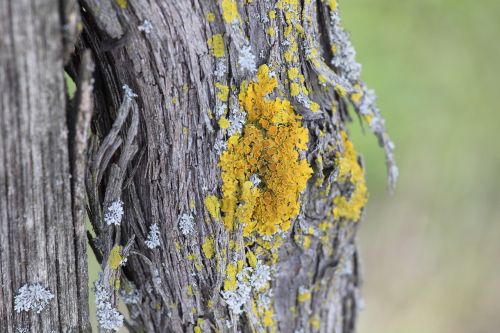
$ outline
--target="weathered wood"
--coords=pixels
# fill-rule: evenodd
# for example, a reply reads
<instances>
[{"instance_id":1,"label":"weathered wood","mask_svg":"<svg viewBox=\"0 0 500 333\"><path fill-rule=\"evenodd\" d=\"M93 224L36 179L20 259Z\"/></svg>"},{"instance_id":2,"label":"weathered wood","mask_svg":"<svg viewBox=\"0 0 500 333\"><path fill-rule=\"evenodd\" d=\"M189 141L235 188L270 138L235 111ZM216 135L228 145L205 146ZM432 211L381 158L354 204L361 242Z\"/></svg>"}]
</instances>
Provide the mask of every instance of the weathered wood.
<instances>
[{"instance_id":1,"label":"weathered wood","mask_svg":"<svg viewBox=\"0 0 500 333\"><path fill-rule=\"evenodd\" d=\"M160 332L203 331L215 330L223 332L274 330L282 332L354 332L360 299L360 277L355 238L359 217L335 214L335 197L351 198L358 185L341 170L339 161L352 150L345 132L345 123L349 118L347 104L351 104L378 137L387 154L391 186L396 176L391 143L371 93L359 78L359 65L353 61L354 52L341 26L335 1L202 1L119 1L123 5L99 6L92 0L82 0L85 26L81 48L92 48L97 63L96 116L93 129L96 146L111 144L105 138L114 120L121 118L120 106L124 104L121 86L127 84L135 93L140 126L135 139L139 152L124 167L118 168L116 161L124 155L132 156L116 136L103 163L88 174L93 178L87 188L91 197L89 209L97 236L92 241L105 273L110 271L111 248L125 244L135 237L125 266L120 266L122 286L133 283L139 296L128 304L131 316L126 325L134 331ZM231 232L207 211L204 201L210 194L222 198L218 145L229 137L218 121L225 108L238 110L238 94L242 80L254 80L257 66L268 63L279 79L283 96L291 101L309 131L309 142L306 157L314 172L301 199L301 209L290 230L281 234L284 243L275 249L279 254L277 263L272 265L271 284L267 291L274 313L269 327L252 307L253 299L245 303L242 316L231 312L222 294L227 265L239 257L248 266L249 241L242 234L242 226ZM112 201L122 198L125 213L120 225L106 226L101 216ZM152 249L147 246L148 234L154 224L159 227L160 245ZM184 232L179 224L191 214L194 219L194 232ZM215 258L208 258L201 245L207 240L214 240ZM119 125L122 141L129 137L125 127ZM216 83L228 88L228 95L220 97L221 92ZM298 92L292 81L310 93ZM293 70L304 76L304 83L297 79ZM357 215L364 204L363 200L357 208ZM223 40L222 50L215 44ZM107 290L113 293L113 281ZM253 54L256 63L251 71Z\"/></svg>"},{"instance_id":2,"label":"weathered wood","mask_svg":"<svg viewBox=\"0 0 500 333\"><path fill-rule=\"evenodd\" d=\"M89 332L85 240L83 215L81 211L82 189L71 178L69 154L63 62L63 43L61 21L61 2L55 0L21 1L1 1L0 7L0 215L0 332ZM14 311L14 298L24 284L39 284L55 296L39 314L34 311ZM80 192L72 197L72 186ZM80 183L84 179L80 173ZM75 209L72 214L72 201Z\"/></svg>"}]
</instances>

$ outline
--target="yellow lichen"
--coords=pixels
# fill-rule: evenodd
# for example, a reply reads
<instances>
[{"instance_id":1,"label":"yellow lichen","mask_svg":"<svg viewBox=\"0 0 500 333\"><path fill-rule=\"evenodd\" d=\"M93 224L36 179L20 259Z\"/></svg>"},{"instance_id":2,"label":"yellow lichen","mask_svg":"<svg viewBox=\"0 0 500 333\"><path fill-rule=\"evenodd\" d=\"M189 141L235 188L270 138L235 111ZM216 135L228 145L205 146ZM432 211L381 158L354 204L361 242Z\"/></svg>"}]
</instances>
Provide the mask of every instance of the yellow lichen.
<instances>
[{"instance_id":1,"label":"yellow lichen","mask_svg":"<svg viewBox=\"0 0 500 333\"><path fill-rule=\"evenodd\" d=\"M293 67L289 69L288 70L288 77L290 80L294 80L299 74L299 69L297 67Z\"/></svg>"},{"instance_id":2,"label":"yellow lichen","mask_svg":"<svg viewBox=\"0 0 500 333\"><path fill-rule=\"evenodd\" d=\"M220 203L218 199L215 195L207 195L209 196L205 197L204 202L206 208L213 219L217 220L219 219L220 211Z\"/></svg>"},{"instance_id":3,"label":"yellow lichen","mask_svg":"<svg viewBox=\"0 0 500 333\"><path fill-rule=\"evenodd\" d=\"M328 2L329 8L330 6L331 11L335 11L337 7L337 1L335 0L329 0Z\"/></svg>"},{"instance_id":4,"label":"yellow lichen","mask_svg":"<svg viewBox=\"0 0 500 333\"><path fill-rule=\"evenodd\" d=\"M298 296L297 297L297 301L300 303L306 302L306 301L311 299L311 292L306 290L306 291L299 292Z\"/></svg>"},{"instance_id":5,"label":"yellow lichen","mask_svg":"<svg viewBox=\"0 0 500 333\"><path fill-rule=\"evenodd\" d=\"M311 318L310 318L309 322L313 328L313 329L318 330L321 328L321 322L318 315L316 315Z\"/></svg>"},{"instance_id":6,"label":"yellow lichen","mask_svg":"<svg viewBox=\"0 0 500 333\"><path fill-rule=\"evenodd\" d=\"M366 123L370 124L373 118L373 115L371 114L364 114L366 115L362 115L362 118Z\"/></svg>"},{"instance_id":7,"label":"yellow lichen","mask_svg":"<svg viewBox=\"0 0 500 333\"><path fill-rule=\"evenodd\" d=\"M228 119L224 117L221 117L218 122L221 129L227 129L230 125L230 123Z\"/></svg>"},{"instance_id":8,"label":"yellow lichen","mask_svg":"<svg viewBox=\"0 0 500 333\"><path fill-rule=\"evenodd\" d=\"M214 244L214 240L210 238L205 238L203 243L202 246L202 250L204 254L207 259L212 259L215 253Z\"/></svg>"},{"instance_id":9,"label":"yellow lichen","mask_svg":"<svg viewBox=\"0 0 500 333\"><path fill-rule=\"evenodd\" d=\"M310 236L306 236L308 235L304 236L303 245L304 249L309 249L311 245L311 241Z\"/></svg>"},{"instance_id":10,"label":"yellow lichen","mask_svg":"<svg viewBox=\"0 0 500 333\"><path fill-rule=\"evenodd\" d=\"M347 96L347 91L343 86L339 85L335 85L334 90L335 88L335 90L339 95L339 96L343 97Z\"/></svg>"},{"instance_id":11,"label":"yellow lichen","mask_svg":"<svg viewBox=\"0 0 500 333\"><path fill-rule=\"evenodd\" d=\"M235 290L237 286L237 282L236 277L238 270L236 265L232 263L229 263L226 267L226 277L224 281L224 290L226 291Z\"/></svg>"},{"instance_id":12,"label":"yellow lichen","mask_svg":"<svg viewBox=\"0 0 500 333\"><path fill-rule=\"evenodd\" d=\"M222 5L221 3L222 9L222 14L223 18L226 23L231 23L236 20L239 19L239 15L236 0L222 0Z\"/></svg>"},{"instance_id":13,"label":"yellow lichen","mask_svg":"<svg viewBox=\"0 0 500 333\"><path fill-rule=\"evenodd\" d=\"M229 88L228 86L218 82L217 83L216 81L215 86L218 90L218 91L216 95L221 101L226 102L228 101L229 92Z\"/></svg>"},{"instance_id":14,"label":"yellow lichen","mask_svg":"<svg viewBox=\"0 0 500 333\"><path fill-rule=\"evenodd\" d=\"M274 317L274 312L272 308L270 306L264 313L264 315L262 323L264 327L269 328L267 327L272 327L275 325L273 317Z\"/></svg>"},{"instance_id":15,"label":"yellow lichen","mask_svg":"<svg viewBox=\"0 0 500 333\"><path fill-rule=\"evenodd\" d=\"M319 104L315 102L311 102L310 107L310 108L312 112L316 112L320 109L320 105Z\"/></svg>"},{"instance_id":16,"label":"yellow lichen","mask_svg":"<svg viewBox=\"0 0 500 333\"><path fill-rule=\"evenodd\" d=\"M364 172L358 161L358 156L353 144L349 139L345 131L341 131L341 134L344 146L344 154L339 159L339 177L341 181L348 181L353 184L354 188L349 197L339 195L334 198L334 203L335 207L333 213L335 218L345 218L354 221L358 221L360 218L361 211L368 199L368 194L364 176Z\"/></svg>"},{"instance_id":17,"label":"yellow lichen","mask_svg":"<svg viewBox=\"0 0 500 333\"><path fill-rule=\"evenodd\" d=\"M216 34L209 38L207 42L207 43L211 51L211 53L214 57L219 58L224 57L225 53L225 49L224 42L223 38L221 34Z\"/></svg>"},{"instance_id":18,"label":"yellow lichen","mask_svg":"<svg viewBox=\"0 0 500 333\"><path fill-rule=\"evenodd\" d=\"M122 261L121 250L122 250L122 246L116 245L111 250L108 259L108 264L110 268L114 270L118 269Z\"/></svg>"},{"instance_id":19,"label":"yellow lichen","mask_svg":"<svg viewBox=\"0 0 500 333\"><path fill-rule=\"evenodd\" d=\"M127 6L127 0L117 0L118 5L121 9L125 9Z\"/></svg>"},{"instance_id":20,"label":"yellow lichen","mask_svg":"<svg viewBox=\"0 0 500 333\"><path fill-rule=\"evenodd\" d=\"M208 12L207 15L207 19L209 22L213 22L215 19L215 14L212 12Z\"/></svg>"},{"instance_id":21,"label":"yellow lichen","mask_svg":"<svg viewBox=\"0 0 500 333\"><path fill-rule=\"evenodd\" d=\"M359 84L356 84L354 87L355 90L356 91L351 94L350 98L353 103L357 104L360 102L362 95L363 97L363 92L360 87Z\"/></svg>"},{"instance_id":22,"label":"yellow lichen","mask_svg":"<svg viewBox=\"0 0 500 333\"><path fill-rule=\"evenodd\" d=\"M285 231L290 227L291 221L300 211L299 195L305 188L312 171L306 159L299 159L299 153L307 148L309 131L300 124L301 116L296 114L288 100L268 97L278 85L275 77L270 77L268 65L263 65L259 68L256 80L242 86L239 97L240 104L247 113L247 122L241 135L234 135L229 138L226 151L222 154L219 162L223 184L222 188L223 196L222 201L223 223L231 231L237 221L244 225L244 235L249 235L255 231L261 235L272 235L280 228ZM261 185L258 187L248 180L255 174L261 179Z\"/></svg>"},{"instance_id":23,"label":"yellow lichen","mask_svg":"<svg viewBox=\"0 0 500 333\"><path fill-rule=\"evenodd\" d=\"M257 259L253 251L249 250L246 253L246 257L249 264L252 268L255 268L257 265Z\"/></svg>"},{"instance_id":24,"label":"yellow lichen","mask_svg":"<svg viewBox=\"0 0 500 333\"><path fill-rule=\"evenodd\" d=\"M299 84L295 82L292 82L290 85L290 93L292 97L293 97L297 96L300 92L301 89L300 88Z\"/></svg>"},{"instance_id":25,"label":"yellow lichen","mask_svg":"<svg viewBox=\"0 0 500 333\"><path fill-rule=\"evenodd\" d=\"M268 13L269 20L270 18L271 20L276 18L276 12L275 10L270 10Z\"/></svg>"}]
</instances>

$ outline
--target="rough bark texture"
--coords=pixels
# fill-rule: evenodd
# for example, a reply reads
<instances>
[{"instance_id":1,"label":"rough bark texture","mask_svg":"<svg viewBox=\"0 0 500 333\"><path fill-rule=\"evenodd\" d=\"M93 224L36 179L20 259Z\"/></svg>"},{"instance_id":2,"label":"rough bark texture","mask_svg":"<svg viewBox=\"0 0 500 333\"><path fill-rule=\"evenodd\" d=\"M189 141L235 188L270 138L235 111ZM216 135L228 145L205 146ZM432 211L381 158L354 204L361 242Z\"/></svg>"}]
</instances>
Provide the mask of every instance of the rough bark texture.
<instances>
[{"instance_id":1,"label":"rough bark texture","mask_svg":"<svg viewBox=\"0 0 500 333\"><path fill-rule=\"evenodd\" d=\"M123 286L132 282L140 296L138 302L129 305L131 316L126 325L134 331L160 332L276 330L282 332L354 332L360 297L360 277L355 239L358 222L332 214L334 198L340 195L348 197L353 191L353 184L339 177L339 158L346 149L341 134L348 119L347 103L351 102L358 113L369 123L387 154L391 182L395 179L391 142L385 133L383 122L366 89L349 63L328 64L340 51L348 54L350 50L338 50L351 45L336 45L338 17L335 1L304 1L260 1L238 2L238 16L233 15L235 1L133 1L99 5L94 0L84 0L83 4L85 28L81 48L93 49L97 65L94 132L96 141L93 158L96 163L89 172L90 213L97 236L91 240L104 269L104 281L120 278ZM283 234L283 244L275 249L279 254L268 292L274 312L271 325L266 324L252 307L258 300L248 300L241 315L231 313L221 295L227 275L226 266L238 258L247 264L249 247L240 227L229 232L218 219L210 216L203 200L209 195L222 196L217 140L227 140L227 133L218 123L220 107L238 108L238 88L243 80L253 80L256 71L246 71L240 60L249 51L255 56L256 65L269 64L278 76L285 97L290 99L311 134L306 158L315 171L301 197L302 208L291 229ZM102 224L103 215L109 205L121 198L126 213L120 226ZM116 271L110 268L110 249L127 244L128 263ZM310 95L294 93L287 69L298 68ZM161 245L153 250L144 245L153 224L159 225ZM179 220L183 214L194 215L195 232L185 235L180 231ZM201 246L207 239L214 240L215 258L208 259ZM131 106L138 114L139 130L135 133L136 119L133 115L128 129L122 122ZM137 98L121 98L124 83L131 87ZM221 33L224 52L217 51L211 38ZM220 97L216 82L229 87L229 99ZM112 132L120 130L121 136L106 136L115 118ZM313 110L312 101L318 102L320 111ZM106 157L100 155L97 141L102 141L101 150ZM111 294L116 283L111 282L108 289ZM295 41L301 46L289 51Z\"/></svg>"},{"instance_id":2,"label":"rough bark texture","mask_svg":"<svg viewBox=\"0 0 500 333\"><path fill-rule=\"evenodd\" d=\"M55 0L21 1L1 1L0 6L0 224L0 332L72 332L89 331L86 251L85 242L83 191L83 168L85 161L85 134L82 139L71 140L66 121L66 101L63 63L62 6ZM34 311L14 311L14 299L22 285L38 283L55 296L39 314ZM73 129L89 123L89 116L74 122ZM73 150L73 161L80 166L79 172L70 166L69 151ZM76 9L76 3L68 2Z\"/></svg>"}]
</instances>

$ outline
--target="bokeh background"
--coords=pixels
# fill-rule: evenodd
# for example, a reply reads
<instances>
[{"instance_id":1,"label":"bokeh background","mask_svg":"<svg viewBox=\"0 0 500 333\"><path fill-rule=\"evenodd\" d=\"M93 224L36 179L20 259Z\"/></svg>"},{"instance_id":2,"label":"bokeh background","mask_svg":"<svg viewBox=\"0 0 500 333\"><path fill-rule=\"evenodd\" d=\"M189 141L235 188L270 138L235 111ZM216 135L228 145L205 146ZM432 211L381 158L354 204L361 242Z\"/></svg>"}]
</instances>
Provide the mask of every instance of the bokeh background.
<instances>
[{"instance_id":1,"label":"bokeh background","mask_svg":"<svg viewBox=\"0 0 500 333\"><path fill-rule=\"evenodd\" d=\"M500 130L499 84L500 72L500 0L340 0L342 18L358 53L357 59L363 66L363 79L377 91L380 106L390 133L397 147L396 155L400 170L400 177L396 193L391 197L385 192L386 178L384 155L371 134L362 132L356 120L349 128L358 151L364 155L370 198L359 236L363 265L365 306L360 318L359 333L500 333ZM97 265L92 255L90 259L90 282L97 279ZM95 313L93 297L91 293L91 314Z\"/></svg>"},{"instance_id":2,"label":"bokeh background","mask_svg":"<svg viewBox=\"0 0 500 333\"><path fill-rule=\"evenodd\" d=\"M370 133L363 134L357 121L350 126L357 150L364 155L370 199L359 235L363 263L365 308L360 317L359 333L500 333L500 130L499 80L500 76L500 0L466 1L462 0L346 0L340 1L342 18L357 51L357 59L363 66L363 78L377 93L380 107L390 134L397 147L396 156L401 173L396 193L391 197L385 192L385 174L383 153Z\"/></svg>"}]
</instances>

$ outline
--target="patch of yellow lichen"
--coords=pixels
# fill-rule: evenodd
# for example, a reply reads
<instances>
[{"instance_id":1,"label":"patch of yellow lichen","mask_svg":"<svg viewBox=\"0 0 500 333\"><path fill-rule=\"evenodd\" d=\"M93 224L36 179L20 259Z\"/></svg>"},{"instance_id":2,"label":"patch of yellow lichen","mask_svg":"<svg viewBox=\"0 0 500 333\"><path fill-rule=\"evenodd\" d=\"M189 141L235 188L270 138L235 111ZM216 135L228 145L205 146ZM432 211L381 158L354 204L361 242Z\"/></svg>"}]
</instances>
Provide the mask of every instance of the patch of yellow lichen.
<instances>
[{"instance_id":1,"label":"patch of yellow lichen","mask_svg":"<svg viewBox=\"0 0 500 333\"><path fill-rule=\"evenodd\" d=\"M306 250L310 248L311 244L311 240L309 235L305 235L307 236L304 236L303 245L304 249L306 249Z\"/></svg>"},{"instance_id":2,"label":"patch of yellow lichen","mask_svg":"<svg viewBox=\"0 0 500 333\"><path fill-rule=\"evenodd\" d=\"M357 84L353 87L355 90L350 96L351 101L355 104L359 104L360 101L363 95L363 92L359 84Z\"/></svg>"},{"instance_id":3,"label":"patch of yellow lichen","mask_svg":"<svg viewBox=\"0 0 500 333\"><path fill-rule=\"evenodd\" d=\"M311 319L310 317L309 323L311 324L312 328L316 330L320 330L321 326L321 322L318 315L314 315Z\"/></svg>"},{"instance_id":4,"label":"patch of yellow lichen","mask_svg":"<svg viewBox=\"0 0 500 333\"><path fill-rule=\"evenodd\" d=\"M119 268L122 261L121 250L122 252L122 246L116 245L111 250L108 259L108 264L111 269L116 270Z\"/></svg>"},{"instance_id":5,"label":"patch of yellow lichen","mask_svg":"<svg viewBox=\"0 0 500 333\"><path fill-rule=\"evenodd\" d=\"M127 6L127 0L117 0L118 5L121 9L125 9Z\"/></svg>"},{"instance_id":6,"label":"patch of yellow lichen","mask_svg":"<svg viewBox=\"0 0 500 333\"><path fill-rule=\"evenodd\" d=\"M238 272L238 269L235 263L229 263L226 267L226 277L224 281L224 290L227 291L235 290L237 286L237 283L236 276Z\"/></svg>"},{"instance_id":7,"label":"patch of yellow lichen","mask_svg":"<svg viewBox=\"0 0 500 333\"><path fill-rule=\"evenodd\" d=\"M273 318L274 316L274 311L272 307L270 307L264 312L263 316L262 323L265 328L272 329L275 327L275 323Z\"/></svg>"},{"instance_id":8,"label":"patch of yellow lichen","mask_svg":"<svg viewBox=\"0 0 500 333\"><path fill-rule=\"evenodd\" d=\"M255 268L257 265L257 258L253 251L249 250L247 250L246 253L246 258L250 267Z\"/></svg>"},{"instance_id":9,"label":"patch of yellow lichen","mask_svg":"<svg viewBox=\"0 0 500 333\"><path fill-rule=\"evenodd\" d=\"M329 6L331 11L335 11L337 7L337 1L335 0L329 0L328 3Z\"/></svg>"},{"instance_id":10,"label":"patch of yellow lichen","mask_svg":"<svg viewBox=\"0 0 500 333\"><path fill-rule=\"evenodd\" d=\"M345 97L347 96L347 92L346 88L342 87L344 86L339 85L335 85L334 90L338 93L340 97Z\"/></svg>"},{"instance_id":11,"label":"patch of yellow lichen","mask_svg":"<svg viewBox=\"0 0 500 333\"><path fill-rule=\"evenodd\" d=\"M222 10L222 14L223 18L226 23L231 23L236 20L240 18L237 5L236 0L222 0L222 5L221 3Z\"/></svg>"},{"instance_id":12,"label":"patch of yellow lichen","mask_svg":"<svg viewBox=\"0 0 500 333\"><path fill-rule=\"evenodd\" d=\"M224 42L223 38L221 34L216 34L212 36L212 37L208 39L207 44L209 46L211 53L214 57L219 58L224 57L225 53L225 49Z\"/></svg>"},{"instance_id":13,"label":"patch of yellow lichen","mask_svg":"<svg viewBox=\"0 0 500 333\"><path fill-rule=\"evenodd\" d=\"M216 82L215 85L218 91L216 95L221 101L226 102L228 101L229 93L229 88L228 86L218 82Z\"/></svg>"},{"instance_id":14,"label":"patch of yellow lichen","mask_svg":"<svg viewBox=\"0 0 500 333\"><path fill-rule=\"evenodd\" d=\"M210 238L205 238L203 243L202 246L202 250L204 254L207 259L212 259L215 253L214 244L214 240Z\"/></svg>"},{"instance_id":15,"label":"patch of yellow lichen","mask_svg":"<svg viewBox=\"0 0 500 333\"><path fill-rule=\"evenodd\" d=\"M207 15L207 20L210 22L214 22L215 20L215 14L212 12L208 12Z\"/></svg>"},{"instance_id":16,"label":"patch of yellow lichen","mask_svg":"<svg viewBox=\"0 0 500 333\"><path fill-rule=\"evenodd\" d=\"M225 129L229 128L230 124L228 119L224 117L221 117L219 120L219 126L221 129Z\"/></svg>"},{"instance_id":17,"label":"patch of yellow lichen","mask_svg":"<svg viewBox=\"0 0 500 333\"><path fill-rule=\"evenodd\" d=\"M273 235L280 227L284 232L290 227L291 221L299 212L299 195L305 188L312 171L306 159L301 159L299 153L307 148L309 132L301 123L301 116L296 114L288 100L279 98L273 99L268 96L277 86L276 77L270 77L268 65L263 65L258 69L257 79L242 87L239 96L240 104L247 113L247 122L241 135L234 135L229 138L226 151L222 154L219 162L223 184L222 188L223 196L222 201L223 223L231 231L237 221L243 224L245 237L255 232L261 235ZM258 187L248 180L255 174L260 178L262 183Z\"/></svg>"},{"instance_id":18,"label":"patch of yellow lichen","mask_svg":"<svg viewBox=\"0 0 500 333\"><path fill-rule=\"evenodd\" d=\"M217 220L219 219L220 211L220 203L218 198L214 195L207 195L209 196L205 197L204 202L206 208L213 219Z\"/></svg>"},{"instance_id":19,"label":"patch of yellow lichen","mask_svg":"<svg viewBox=\"0 0 500 333\"><path fill-rule=\"evenodd\" d=\"M311 292L307 290L306 291L300 292L299 293L297 297L297 300L299 303L303 303L311 299Z\"/></svg>"},{"instance_id":20,"label":"patch of yellow lichen","mask_svg":"<svg viewBox=\"0 0 500 333\"><path fill-rule=\"evenodd\" d=\"M349 139L347 133L341 130L341 134L344 147L344 153L339 159L339 177L341 181L348 181L353 184L354 188L349 197L339 195L334 198L334 206L333 213L335 218L345 218L354 221L358 221L360 218L362 208L366 205L368 198L368 193L364 176L364 171L358 161L358 156L353 144Z\"/></svg>"}]
</instances>

